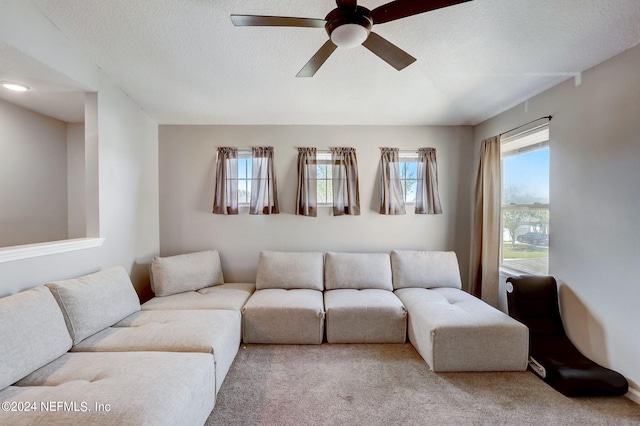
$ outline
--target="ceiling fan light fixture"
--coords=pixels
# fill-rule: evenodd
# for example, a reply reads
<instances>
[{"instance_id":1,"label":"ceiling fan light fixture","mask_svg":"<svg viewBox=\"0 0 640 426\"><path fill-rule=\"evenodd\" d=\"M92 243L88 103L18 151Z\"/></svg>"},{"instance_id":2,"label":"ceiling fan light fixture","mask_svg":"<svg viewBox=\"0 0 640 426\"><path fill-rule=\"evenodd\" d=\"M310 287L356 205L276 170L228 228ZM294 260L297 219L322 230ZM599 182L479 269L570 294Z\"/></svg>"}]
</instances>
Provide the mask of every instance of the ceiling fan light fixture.
<instances>
[{"instance_id":1,"label":"ceiling fan light fixture","mask_svg":"<svg viewBox=\"0 0 640 426\"><path fill-rule=\"evenodd\" d=\"M369 37L370 30L359 24L353 23L346 23L332 30L330 39L336 46L344 48L352 48L360 45Z\"/></svg>"},{"instance_id":2,"label":"ceiling fan light fixture","mask_svg":"<svg viewBox=\"0 0 640 426\"><path fill-rule=\"evenodd\" d=\"M32 89L31 88L31 87L23 83L12 81L8 81L4 80L6 81L0 81L0 86L6 89L19 92L25 92Z\"/></svg>"}]
</instances>

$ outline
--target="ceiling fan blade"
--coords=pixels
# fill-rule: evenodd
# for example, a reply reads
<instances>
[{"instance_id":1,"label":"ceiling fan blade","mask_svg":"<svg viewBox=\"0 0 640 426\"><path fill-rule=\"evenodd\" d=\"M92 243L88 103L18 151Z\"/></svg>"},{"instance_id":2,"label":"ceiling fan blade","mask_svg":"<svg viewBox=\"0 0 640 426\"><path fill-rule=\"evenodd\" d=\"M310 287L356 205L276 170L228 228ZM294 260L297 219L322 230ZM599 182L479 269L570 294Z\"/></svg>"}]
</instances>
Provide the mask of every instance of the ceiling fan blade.
<instances>
[{"instance_id":1,"label":"ceiling fan blade","mask_svg":"<svg viewBox=\"0 0 640 426\"><path fill-rule=\"evenodd\" d=\"M356 10L357 6L357 0L336 0L336 3L339 8Z\"/></svg>"},{"instance_id":2,"label":"ceiling fan blade","mask_svg":"<svg viewBox=\"0 0 640 426\"><path fill-rule=\"evenodd\" d=\"M374 24L379 24L430 11L470 1L472 0L426 0L422 1L410 0L396 0L376 8L371 11Z\"/></svg>"},{"instance_id":3,"label":"ceiling fan blade","mask_svg":"<svg viewBox=\"0 0 640 426\"><path fill-rule=\"evenodd\" d=\"M271 16L245 15L231 14L232 23L236 26L274 26L297 27L314 27L323 28L327 22L323 19L306 18Z\"/></svg>"},{"instance_id":4,"label":"ceiling fan blade","mask_svg":"<svg viewBox=\"0 0 640 426\"><path fill-rule=\"evenodd\" d=\"M362 45L393 67L399 71L416 61L416 59L401 49L377 34L371 31L368 38L362 44Z\"/></svg>"},{"instance_id":5,"label":"ceiling fan blade","mask_svg":"<svg viewBox=\"0 0 640 426\"><path fill-rule=\"evenodd\" d=\"M305 65L298 73L295 77L312 77L336 49L338 47L330 40L328 40Z\"/></svg>"}]
</instances>

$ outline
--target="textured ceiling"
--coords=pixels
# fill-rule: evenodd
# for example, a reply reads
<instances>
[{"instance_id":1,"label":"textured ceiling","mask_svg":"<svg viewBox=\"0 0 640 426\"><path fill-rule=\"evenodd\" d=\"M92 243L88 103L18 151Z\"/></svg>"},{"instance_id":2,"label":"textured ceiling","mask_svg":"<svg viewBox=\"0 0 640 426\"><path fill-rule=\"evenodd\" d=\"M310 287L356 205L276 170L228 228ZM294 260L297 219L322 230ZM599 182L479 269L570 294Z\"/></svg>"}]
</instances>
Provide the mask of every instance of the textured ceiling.
<instances>
[{"instance_id":1,"label":"textured ceiling","mask_svg":"<svg viewBox=\"0 0 640 426\"><path fill-rule=\"evenodd\" d=\"M399 73L363 47L337 50L313 78L298 78L294 76L328 38L323 28L233 27L230 13L322 18L336 6L332 0L33 0L43 14L110 76L159 124L309 124L474 125L640 42L640 0L477 0L375 26L373 30L418 59L415 63ZM387 0L362 0L358 3L372 10Z\"/></svg>"}]
</instances>

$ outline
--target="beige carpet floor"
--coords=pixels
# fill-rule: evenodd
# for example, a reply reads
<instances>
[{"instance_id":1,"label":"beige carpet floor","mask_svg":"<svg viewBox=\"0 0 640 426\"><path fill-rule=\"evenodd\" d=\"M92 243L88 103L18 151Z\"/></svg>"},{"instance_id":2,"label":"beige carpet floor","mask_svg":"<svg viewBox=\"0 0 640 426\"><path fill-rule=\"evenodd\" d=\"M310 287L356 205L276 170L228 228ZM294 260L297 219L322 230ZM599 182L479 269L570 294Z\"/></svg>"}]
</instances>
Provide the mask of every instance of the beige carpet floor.
<instances>
[{"instance_id":1,"label":"beige carpet floor","mask_svg":"<svg viewBox=\"0 0 640 426\"><path fill-rule=\"evenodd\" d=\"M568 398L555 391L530 372L500 373L433 373L410 344L388 345L250 345L242 346L219 393L215 408L207 421L207 425L523 425L640 425L640 406L624 397L592 398Z\"/></svg>"}]
</instances>

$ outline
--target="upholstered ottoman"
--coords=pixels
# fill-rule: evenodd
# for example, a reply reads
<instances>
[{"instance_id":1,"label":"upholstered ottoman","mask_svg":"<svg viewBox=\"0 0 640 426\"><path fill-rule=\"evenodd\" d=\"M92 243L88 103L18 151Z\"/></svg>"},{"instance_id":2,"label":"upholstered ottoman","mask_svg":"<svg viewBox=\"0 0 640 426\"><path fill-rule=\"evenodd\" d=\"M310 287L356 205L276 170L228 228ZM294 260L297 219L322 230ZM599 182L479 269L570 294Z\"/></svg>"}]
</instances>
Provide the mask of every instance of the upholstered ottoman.
<instances>
[{"instance_id":1,"label":"upholstered ottoman","mask_svg":"<svg viewBox=\"0 0 640 426\"><path fill-rule=\"evenodd\" d=\"M410 341L433 371L440 372L467 371L523 371L527 369L528 351L528 328L477 298L461 290L461 283L457 259L454 252L431 252L393 251L391 255L395 293L402 301L408 311L408 335Z\"/></svg>"},{"instance_id":2,"label":"upholstered ottoman","mask_svg":"<svg viewBox=\"0 0 640 426\"><path fill-rule=\"evenodd\" d=\"M352 253L327 253L325 257L325 285L324 302L326 313L326 333L328 343L404 343L406 338L406 311L401 301L393 293L390 259L387 253L364 254Z\"/></svg>"},{"instance_id":3,"label":"upholstered ottoman","mask_svg":"<svg viewBox=\"0 0 640 426\"><path fill-rule=\"evenodd\" d=\"M242 309L243 323L243 342L248 343L279 344L319 344L323 342L324 324L323 285L323 254L319 252L298 253L290 252L261 252L259 258L255 291Z\"/></svg>"}]
</instances>

